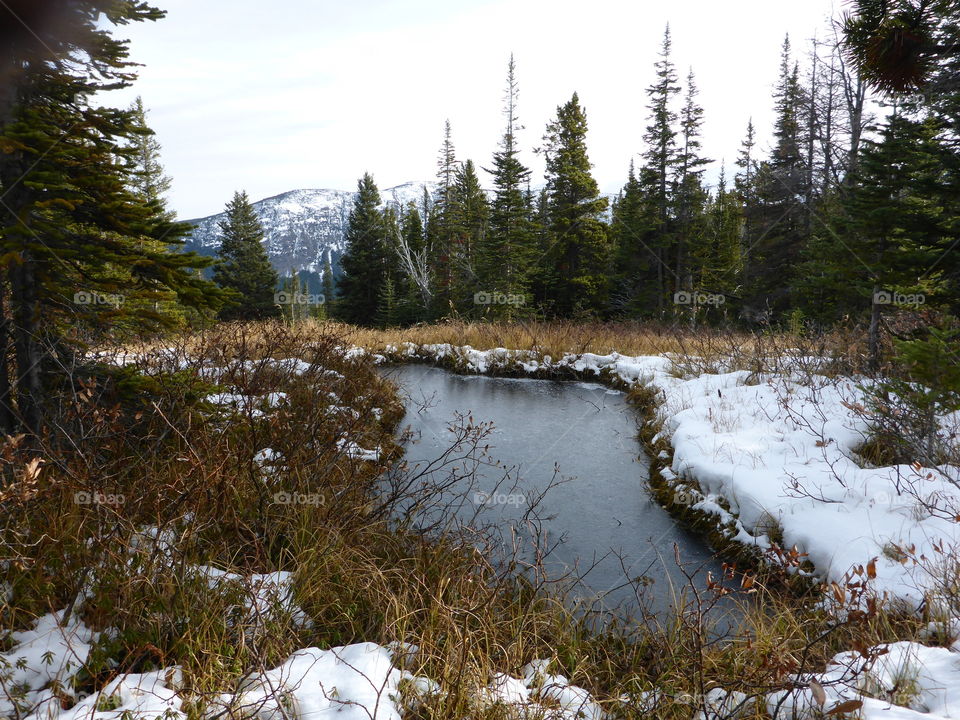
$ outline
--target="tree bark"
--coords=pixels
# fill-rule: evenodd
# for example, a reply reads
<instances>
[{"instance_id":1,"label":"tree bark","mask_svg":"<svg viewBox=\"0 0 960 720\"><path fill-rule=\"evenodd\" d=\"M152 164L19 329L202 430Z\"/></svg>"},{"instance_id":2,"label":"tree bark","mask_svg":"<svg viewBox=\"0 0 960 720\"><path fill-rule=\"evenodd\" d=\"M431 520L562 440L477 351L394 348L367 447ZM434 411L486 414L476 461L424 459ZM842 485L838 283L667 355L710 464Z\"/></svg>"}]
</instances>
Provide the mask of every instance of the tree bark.
<instances>
[{"instance_id":1,"label":"tree bark","mask_svg":"<svg viewBox=\"0 0 960 720\"><path fill-rule=\"evenodd\" d=\"M9 321L6 314L6 306L5 299L6 291L5 284L0 277L0 434L13 434L16 430L16 417L12 405L12 388L10 382L8 361L9 341Z\"/></svg>"},{"instance_id":2,"label":"tree bark","mask_svg":"<svg viewBox=\"0 0 960 720\"><path fill-rule=\"evenodd\" d=\"M880 290L879 286L875 285L873 291L871 311L871 317L868 334L869 362L869 367L872 372L878 372L880 364L880 345L879 334L881 307L877 301L877 294Z\"/></svg>"},{"instance_id":3,"label":"tree bark","mask_svg":"<svg viewBox=\"0 0 960 720\"><path fill-rule=\"evenodd\" d=\"M40 401L42 397L41 368L41 348L37 341L39 308L36 290L34 262L28 250L20 252L21 262L11 267L11 285L13 297L13 332L16 354L16 401L23 429L32 434L40 432L42 422Z\"/></svg>"}]
</instances>

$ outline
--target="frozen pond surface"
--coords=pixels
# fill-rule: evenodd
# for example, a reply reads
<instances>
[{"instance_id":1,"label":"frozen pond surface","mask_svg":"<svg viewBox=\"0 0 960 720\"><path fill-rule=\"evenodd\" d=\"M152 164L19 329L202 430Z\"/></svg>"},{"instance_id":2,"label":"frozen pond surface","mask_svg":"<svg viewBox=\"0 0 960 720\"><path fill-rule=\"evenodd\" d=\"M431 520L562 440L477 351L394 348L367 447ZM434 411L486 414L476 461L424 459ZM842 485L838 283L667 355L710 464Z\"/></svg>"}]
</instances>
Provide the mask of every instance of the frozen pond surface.
<instances>
[{"instance_id":1,"label":"frozen pond surface","mask_svg":"<svg viewBox=\"0 0 960 720\"><path fill-rule=\"evenodd\" d=\"M586 573L579 595L586 597L600 596L605 606L635 610L637 603L635 588L624 585L627 577L646 576L651 583L645 591L645 602L657 613L671 606L673 593L688 583L676 563L674 547L679 547L681 561L702 588L709 569L717 576L721 566L701 539L680 527L650 496L647 486L648 463L637 438L637 415L622 394L598 384L460 375L420 364L385 367L382 372L400 386L408 410L401 426L413 433L406 457L411 464L429 462L450 445L449 427L458 413L471 416L475 424L493 422L488 453L519 477L518 489L508 483L495 487L503 475L503 468L483 468L462 514L470 514L489 492L484 520L507 524L522 517L526 502L556 479L562 481L548 491L538 507L546 546L553 548L545 562L548 577L556 577L572 567Z\"/></svg>"}]
</instances>

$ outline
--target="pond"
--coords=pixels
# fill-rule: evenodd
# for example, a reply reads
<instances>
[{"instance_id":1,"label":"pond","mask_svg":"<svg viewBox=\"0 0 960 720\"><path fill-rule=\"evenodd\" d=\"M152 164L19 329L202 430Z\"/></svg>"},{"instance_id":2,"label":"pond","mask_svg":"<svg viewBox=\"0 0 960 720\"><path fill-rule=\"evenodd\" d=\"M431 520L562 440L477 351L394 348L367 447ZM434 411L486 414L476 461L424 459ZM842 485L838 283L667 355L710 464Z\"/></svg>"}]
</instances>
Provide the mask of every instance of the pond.
<instances>
[{"instance_id":1,"label":"pond","mask_svg":"<svg viewBox=\"0 0 960 720\"><path fill-rule=\"evenodd\" d=\"M543 562L548 577L560 577L572 570L584 576L575 595L599 602L598 608L635 612L639 604L636 590L625 579L644 576L643 603L658 614L672 607L676 593L689 583L676 561L677 553L687 573L694 575L697 586L703 588L708 570L719 577L720 565L702 539L679 526L651 497L647 485L648 463L637 437L638 415L621 392L593 383L460 375L424 364L384 367L383 374L399 386L408 411L401 426L412 435L405 459L412 465L422 465L439 456L452 442L449 428L459 415L472 417L474 423L493 423L485 440L489 454L516 475L517 487L511 482L500 484L505 468L482 464L466 498L483 507L486 522L517 523L540 490L551 486L537 505L543 544L552 549ZM473 509L468 501L459 511L465 518Z\"/></svg>"}]
</instances>

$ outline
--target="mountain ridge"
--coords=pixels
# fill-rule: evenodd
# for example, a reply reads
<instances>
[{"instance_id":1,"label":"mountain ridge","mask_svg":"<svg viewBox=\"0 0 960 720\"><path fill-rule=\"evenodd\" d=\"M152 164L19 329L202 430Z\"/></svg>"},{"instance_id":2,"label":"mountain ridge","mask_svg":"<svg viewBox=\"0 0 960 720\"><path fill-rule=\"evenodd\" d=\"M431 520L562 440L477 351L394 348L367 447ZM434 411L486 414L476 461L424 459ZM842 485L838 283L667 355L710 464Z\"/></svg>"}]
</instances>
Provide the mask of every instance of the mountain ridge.
<instances>
[{"instance_id":1,"label":"mountain ridge","mask_svg":"<svg viewBox=\"0 0 960 720\"><path fill-rule=\"evenodd\" d=\"M339 269L339 260L345 249L344 233L349 214L356 192L324 188L298 188L261 199L251 203L264 229L264 246L275 268L281 276L299 272L320 277L326 262L330 262L336 276ZM220 246L219 222L226 214L221 212L208 216L186 220L194 227L185 244L185 249L209 256L215 256ZM404 206L411 200L418 201L422 196L424 186L432 193L435 182L418 182L410 181L381 191L382 206Z\"/></svg>"}]
</instances>

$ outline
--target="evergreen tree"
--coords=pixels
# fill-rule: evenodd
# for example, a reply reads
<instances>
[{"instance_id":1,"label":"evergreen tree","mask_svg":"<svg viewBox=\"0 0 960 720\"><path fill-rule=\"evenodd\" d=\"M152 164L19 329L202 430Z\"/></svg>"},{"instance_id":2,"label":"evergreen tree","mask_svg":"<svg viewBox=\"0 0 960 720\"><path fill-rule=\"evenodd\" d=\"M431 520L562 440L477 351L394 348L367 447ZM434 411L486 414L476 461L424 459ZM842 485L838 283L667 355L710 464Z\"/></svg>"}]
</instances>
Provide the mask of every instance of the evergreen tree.
<instances>
[{"instance_id":1,"label":"evergreen tree","mask_svg":"<svg viewBox=\"0 0 960 720\"><path fill-rule=\"evenodd\" d=\"M166 209L165 196L172 186L172 179L165 174L160 158L161 147L154 134L147 124L146 113L141 97L138 96L130 109L137 131L131 144L134 153L132 157L133 167L131 182L132 191L145 203L156 203L162 206L170 219L174 219L174 214Z\"/></svg>"},{"instance_id":2,"label":"evergreen tree","mask_svg":"<svg viewBox=\"0 0 960 720\"><path fill-rule=\"evenodd\" d=\"M930 124L911 120L896 112L881 130L878 140L865 142L858 164L856 181L844 201L844 213L838 225L839 233L826 235L814 243L808 253L809 261L804 269L806 294L822 319L835 320L848 313L870 318L870 342L872 362L876 367L879 359L879 325L883 311L899 304L898 298L928 299L941 288L937 275L927 275L924 284L917 283L936 260L938 244L944 230L942 210L927 194L926 181L931 174L939 174L934 129Z\"/></svg>"},{"instance_id":3,"label":"evergreen tree","mask_svg":"<svg viewBox=\"0 0 960 720\"><path fill-rule=\"evenodd\" d=\"M629 316L638 316L650 312L657 304L656 285L650 280L655 279L657 256L648 244L652 224L650 209L641 184L635 173L634 163L631 159L627 181L613 209L610 234L614 255L614 275L610 307L612 312Z\"/></svg>"},{"instance_id":4,"label":"evergreen tree","mask_svg":"<svg viewBox=\"0 0 960 720\"><path fill-rule=\"evenodd\" d=\"M324 265L322 283L322 289L324 302L321 308L321 317L325 319L332 319L336 317L336 298L335 283L333 275L333 270L329 258L325 258Z\"/></svg>"},{"instance_id":5,"label":"evergreen tree","mask_svg":"<svg viewBox=\"0 0 960 720\"><path fill-rule=\"evenodd\" d=\"M376 325L381 328L397 327L400 313L397 296L393 280L389 272L384 279L378 299L378 304L376 318Z\"/></svg>"},{"instance_id":6,"label":"evergreen tree","mask_svg":"<svg viewBox=\"0 0 960 720\"><path fill-rule=\"evenodd\" d=\"M171 320L153 309L155 303L173 295L185 304L200 308L218 305L221 294L196 272L210 262L194 254L158 250L157 241L178 246L189 231L132 193L133 142L142 129L131 111L95 105L103 92L130 85L135 78L128 60L127 42L112 37L115 26L162 18L162 11L135 0L53 0L43 3L19 3L20 15L0 4L0 25L5 31L0 70L0 268L7 281L0 284L0 432L38 432L44 422L51 390L78 348L75 329L80 324L116 335L126 329L168 324Z\"/></svg>"},{"instance_id":7,"label":"evergreen tree","mask_svg":"<svg viewBox=\"0 0 960 720\"><path fill-rule=\"evenodd\" d=\"M307 284L303 279L299 271L294 271L290 276L283 278L280 284L280 291L278 300L286 302L280 302L280 309L284 319L291 323L298 323L315 316L315 305L309 302L309 289Z\"/></svg>"},{"instance_id":8,"label":"evergreen tree","mask_svg":"<svg viewBox=\"0 0 960 720\"><path fill-rule=\"evenodd\" d=\"M737 193L728 188L725 167L722 166L715 193L709 199L705 214L705 226L704 241L695 248L696 263L699 273L699 287L707 291L727 296L735 293L739 283L741 267L741 239L743 220L742 206Z\"/></svg>"},{"instance_id":9,"label":"evergreen tree","mask_svg":"<svg viewBox=\"0 0 960 720\"><path fill-rule=\"evenodd\" d=\"M473 161L469 160L457 168L449 210L450 229L454 240L452 254L456 261L453 279L452 298L457 309L467 311L472 310L472 297L477 285L476 259L478 251L482 247L487 235L489 220L489 209L486 195L481 186Z\"/></svg>"},{"instance_id":10,"label":"evergreen tree","mask_svg":"<svg viewBox=\"0 0 960 720\"><path fill-rule=\"evenodd\" d=\"M699 274L699 269L690 266L690 254L703 239L705 219L704 210L707 194L702 181L704 169L711 161L701 155L701 128L703 120L703 110L697 102L698 91L696 86L692 68L688 76L686 97L680 117L680 148L677 156L675 187L673 201L676 222L675 245L675 290L694 290L694 275Z\"/></svg>"},{"instance_id":11,"label":"evergreen tree","mask_svg":"<svg viewBox=\"0 0 960 720\"><path fill-rule=\"evenodd\" d=\"M438 316L444 316L452 307L456 269L458 260L455 233L453 225L452 207L458 164L456 160L449 119L445 124L443 140L437 163L437 187L428 221L428 231L433 273L433 293L434 309Z\"/></svg>"},{"instance_id":12,"label":"evergreen tree","mask_svg":"<svg viewBox=\"0 0 960 720\"><path fill-rule=\"evenodd\" d=\"M338 282L338 315L347 322L362 325L370 325L376 322L378 306L390 263L385 224L383 215L379 208L382 200L372 176L367 172L358 182L358 191L350 214L345 235L346 250L341 260L342 273Z\"/></svg>"},{"instance_id":13,"label":"evergreen tree","mask_svg":"<svg viewBox=\"0 0 960 720\"><path fill-rule=\"evenodd\" d=\"M478 249L475 263L478 289L487 293L500 292L509 295L525 295L529 287L529 270L536 253L536 237L529 206L524 191L529 182L530 172L520 161L517 134L522 128L519 122L517 107L519 93L514 59L512 54L509 61L503 111L506 118L506 127L497 152L493 155L492 168L486 171L492 175L494 193L489 212L489 229ZM516 312L516 308L508 305L496 305L488 308L487 314L509 316Z\"/></svg>"},{"instance_id":14,"label":"evergreen tree","mask_svg":"<svg viewBox=\"0 0 960 720\"><path fill-rule=\"evenodd\" d=\"M401 320L405 323L413 323L429 319L431 310L431 275L428 262L429 258L423 218L416 204L411 201L400 218L399 233L396 237L395 253L397 254L399 267L398 276L403 281L398 283L398 295L401 299ZM430 204L426 202L423 206L429 212ZM429 196L425 192L425 200Z\"/></svg>"},{"instance_id":15,"label":"evergreen tree","mask_svg":"<svg viewBox=\"0 0 960 720\"><path fill-rule=\"evenodd\" d=\"M674 225L671 213L671 183L678 161L676 142L677 132L675 126L677 116L671 105L674 96L680 93L675 67L671 59L672 43L669 24L665 30L659 58L655 64L656 80L646 91L649 99L650 122L643 137L646 147L643 157L645 162L641 172L641 182L648 197L652 214L652 227L646 242L656 257L655 265L658 305L663 310L669 286L668 281L671 273L670 252L674 243L673 237Z\"/></svg>"},{"instance_id":16,"label":"evergreen tree","mask_svg":"<svg viewBox=\"0 0 960 720\"><path fill-rule=\"evenodd\" d=\"M592 174L586 146L587 118L584 111L575 92L570 101L558 108L556 119L547 125L544 150L548 191L547 217L549 246L544 258L546 266L545 305L549 313L563 317L570 317L582 311L602 311L607 305L610 254L606 227L600 219L609 202L601 196Z\"/></svg>"},{"instance_id":17,"label":"evergreen tree","mask_svg":"<svg viewBox=\"0 0 960 720\"><path fill-rule=\"evenodd\" d=\"M275 295L278 282L278 277L263 246L263 230L246 193L242 191L235 193L233 199L226 205L226 218L218 223L222 238L219 254L219 262L214 271L213 279L221 287L231 292L232 300L219 314L222 320L257 320L281 316L281 312Z\"/></svg>"},{"instance_id":18,"label":"evergreen tree","mask_svg":"<svg viewBox=\"0 0 960 720\"><path fill-rule=\"evenodd\" d=\"M789 37L783 44L779 82L774 94L776 115L774 148L770 160L760 165L757 175L756 239L748 249L746 279L749 288L748 301L753 313L784 312L795 307L796 267L803 253L807 238L806 196L809 191L802 147L801 111L803 106L803 94L799 81L799 68L791 59Z\"/></svg>"},{"instance_id":19,"label":"evergreen tree","mask_svg":"<svg viewBox=\"0 0 960 720\"><path fill-rule=\"evenodd\" d=\"M758 226L760 222L756 179L759 162L755 152L756 140L755 128L751 118L748 123L746 138L742 141L736 162L738 170L735 176L734 184L743 208L744 220L742 224L740 255L742 260L745 260L748 252L753 246L755 239L759 237Z\"/></svg>"}]
</instances>

